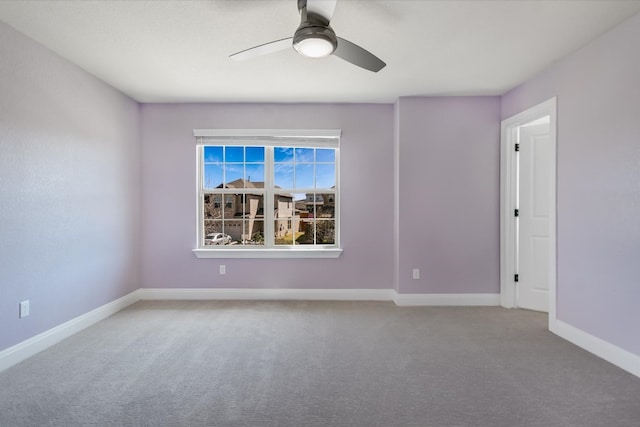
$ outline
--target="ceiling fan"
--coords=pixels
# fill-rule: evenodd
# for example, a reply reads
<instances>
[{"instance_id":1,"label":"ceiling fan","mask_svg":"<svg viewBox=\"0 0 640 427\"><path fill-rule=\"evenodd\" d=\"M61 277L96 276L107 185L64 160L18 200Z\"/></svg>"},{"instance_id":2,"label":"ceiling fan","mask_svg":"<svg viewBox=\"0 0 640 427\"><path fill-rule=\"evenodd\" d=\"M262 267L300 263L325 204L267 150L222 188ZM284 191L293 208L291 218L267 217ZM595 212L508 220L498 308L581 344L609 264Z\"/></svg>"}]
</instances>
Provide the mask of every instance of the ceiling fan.
<instances>
[{"instance_id":1,"label":"ceiling fan","mask_svg":"<svg viewBox=\"0 0 640 427\"><path fill-rule=\"evenodd\" d=\"M377 72L386 66L384 62L374 55L358 45L337 36L329 24L335 10L336 0L297 0L299 10L301 17L301 22L293 36L259 45L230 55L232 59L241 60L248 59L283 50L292 46L297 52L306 57L315 58L325 57L332 54L350 63L373 72Z\"/></svg>"}]
</instances>

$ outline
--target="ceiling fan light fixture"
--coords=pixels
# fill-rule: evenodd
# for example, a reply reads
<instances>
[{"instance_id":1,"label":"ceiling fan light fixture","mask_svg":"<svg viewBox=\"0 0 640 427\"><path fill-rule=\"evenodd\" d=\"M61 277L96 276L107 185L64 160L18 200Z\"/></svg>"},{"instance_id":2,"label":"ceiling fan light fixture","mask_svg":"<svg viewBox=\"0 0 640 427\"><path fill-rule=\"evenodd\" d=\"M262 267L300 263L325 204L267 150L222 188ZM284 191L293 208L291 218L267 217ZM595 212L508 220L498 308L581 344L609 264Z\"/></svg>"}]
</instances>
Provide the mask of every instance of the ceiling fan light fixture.
<instances>
[{"instance_id":1,"label":"ceiling fan light fixture","mask_svg":"<svg viewBox=\"0 0 640 427\"><path fill-rule=\"evenodd\" d=\"M337 37L330 27L307 26L299 28L296 32L293 39L293 47L303 56L311 58L319 58L331 55L335 50L337 46Z\"/></svg>"},{"instance_id":2,"label":"ceiling fan light fixture","mask_svg":"<svg viewBox=\"0 0 640 427\"><path fill-rule=\"evenodd\" d=\"M311 38L306 38L298 42L295 47L298 52L304 56L312 58L319 58L329 56L334 50L333 45L327 40L321 38L309 37Z\"/></svg>"}]
</instances>

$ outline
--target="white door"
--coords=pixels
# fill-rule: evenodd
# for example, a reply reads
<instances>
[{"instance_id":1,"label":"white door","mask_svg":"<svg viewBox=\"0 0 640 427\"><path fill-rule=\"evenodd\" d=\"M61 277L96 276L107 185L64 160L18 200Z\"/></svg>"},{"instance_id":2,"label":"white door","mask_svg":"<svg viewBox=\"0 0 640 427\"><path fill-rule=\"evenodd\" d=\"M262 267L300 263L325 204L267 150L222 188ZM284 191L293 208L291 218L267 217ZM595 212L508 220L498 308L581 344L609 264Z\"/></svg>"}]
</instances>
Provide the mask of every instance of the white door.
<instances>
[{"instance_id":1,"label":"white door","mask_svg":"<svg viewBox=\"0 0 640 427\"><path fill-rule=\"evenodd\" d=\"M552 191L551 184L552 169L550 138L550 125L548 120L542 119L519 127L519 141L518 162L519 166L518 201L518 259L517 264L518 282L516 286L517 307L539 311L548 312L549 308L550 238L550 203Z\"/></svg>"}]
</instances>

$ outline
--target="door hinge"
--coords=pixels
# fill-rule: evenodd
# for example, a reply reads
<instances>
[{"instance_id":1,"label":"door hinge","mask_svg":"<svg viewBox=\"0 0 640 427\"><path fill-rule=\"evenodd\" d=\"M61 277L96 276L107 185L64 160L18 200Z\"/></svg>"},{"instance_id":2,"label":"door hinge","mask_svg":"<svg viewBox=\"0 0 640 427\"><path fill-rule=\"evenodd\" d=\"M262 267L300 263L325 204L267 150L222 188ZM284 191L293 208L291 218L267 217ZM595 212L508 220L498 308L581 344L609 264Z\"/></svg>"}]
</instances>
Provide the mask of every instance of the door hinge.
<instances>
[{"instance_id":1,"label":"door hinge","mask_svg":"<svg viewBox=\"0 0 640 427\"><path fill-rule=\"evenodd\" d=\"M514 282L518 283L519 281L519 276L520 275L516 274L514 276Z\"/></svg>"},{"instance_id":2,"label":"door hinge","mask_svg":"<svg viewBox=\"0 0 640 427\"><path fill-rule=\"evenodd\" d=\"M515 145L515 150L516 152L520 151L520 145L521 144L517 143Z\"/></svg>"},{"instance_id":3,"label":"door hinge","mask_svg":"<svg viewBox=\"0 0 640 427\"><path fill-rule=\"evenodd\" d=\"M515 217L519 217L519 209L515 209L514 211L514 215Z\"/></svg>"}]
</instances>

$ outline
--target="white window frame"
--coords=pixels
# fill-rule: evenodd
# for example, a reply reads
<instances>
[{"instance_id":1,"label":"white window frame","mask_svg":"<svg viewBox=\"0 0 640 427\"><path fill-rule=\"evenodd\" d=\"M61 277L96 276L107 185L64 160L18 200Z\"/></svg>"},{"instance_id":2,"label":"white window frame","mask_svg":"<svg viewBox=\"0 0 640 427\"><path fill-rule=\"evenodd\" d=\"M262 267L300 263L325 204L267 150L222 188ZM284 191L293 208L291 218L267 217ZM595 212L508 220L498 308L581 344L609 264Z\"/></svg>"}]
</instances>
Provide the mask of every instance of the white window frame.
<instances>
[{"instance_id":1,"label":"white window frame","mask_svg":"<svg viewBox=\"0 0 640 427\"><path fill-rule=\"evenodd\" d=\"M196 246L192 252L199 258L338 258L343 251L340 245L339 182L339 147L341 131L337 129L323 130L276 129L194 129L193 133L196 140L197 177L196 190L197 221ZM271 216L274 210L273 165L272 150L266 150L265 155L264 225L265 245L257 247L240 245L230 246L204 246L204 223L202 202L204 193L203 184L203 149L204 145L220 145L227 146L234 145L276 147L280 146L314 148L335 148L336 185L334 194L335 206L335 245L300 245L274 246L274 217L267 218L267 212Z\"/></svg>"}]
</instances>

